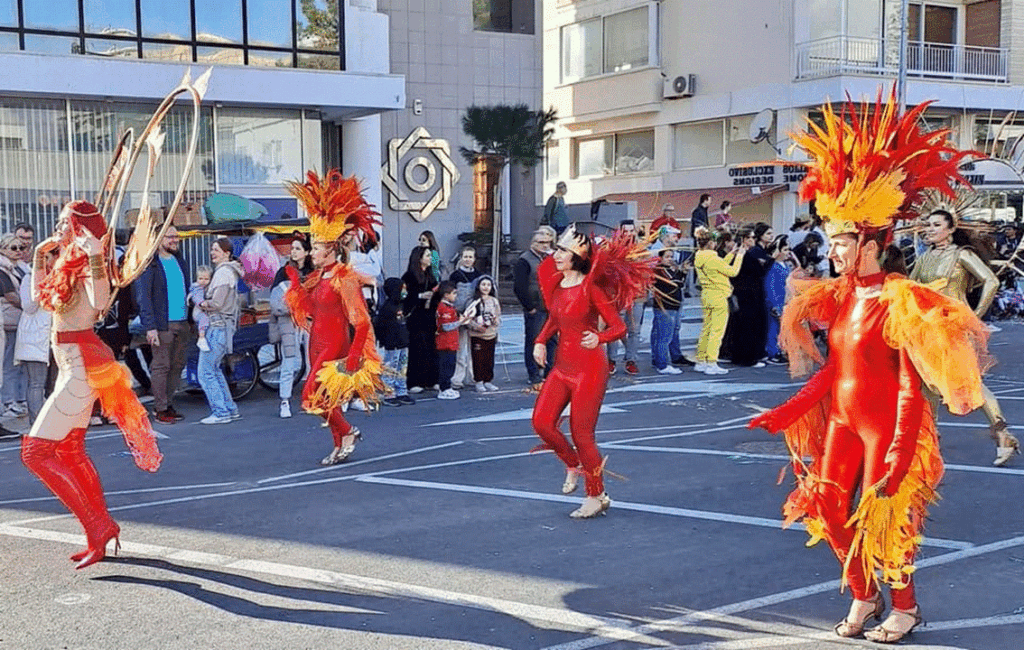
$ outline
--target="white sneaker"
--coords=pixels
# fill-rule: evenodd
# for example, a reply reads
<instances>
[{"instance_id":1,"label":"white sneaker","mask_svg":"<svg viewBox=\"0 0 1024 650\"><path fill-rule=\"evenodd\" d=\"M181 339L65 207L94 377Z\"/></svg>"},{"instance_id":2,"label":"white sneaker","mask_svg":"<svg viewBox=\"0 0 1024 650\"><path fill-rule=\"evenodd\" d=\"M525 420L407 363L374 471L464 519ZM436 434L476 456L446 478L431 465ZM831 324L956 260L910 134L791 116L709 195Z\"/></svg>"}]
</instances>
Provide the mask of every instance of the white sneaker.
<instances>
[{"instance_id":1,"label":"white sneaker","mask_svg":"<svg viewBox=\"0 0 1024 650\"><path fill-rule=\"evenodd\" d=\"M480 393L484 393L487 392L487 389L483 382L476 382L475 387L476 392ZM454 385L453 383L453 387L454 389Z\"/></svg>"},{"instance_id":2,"label":"white sneaker","mask_svg":"<svg viewBox=\"0 0 1024 650\"><path fill-rule=\"evenodd\" d=\"M728 370L717 365L717 363L708 363L704 370L703 369L704 374L711 375L721 375L728 374Z\"/></svg>"},{"instance_id":3,"label":"white sneaker","mask_svg":"<svg viewBox=\"0 0 1024 650\"><path fill-rule=\"evenodd\" d=\"M707 369L709 364L705 362L696 362L694 368L696 372L703 372Z\"/></svg>"},{"instance_id":4,"label":"white sneaker","mask_svg":"<svg viewBox=\"0 0 1024 650\"><path fill-rule=\"evenodd\" d=\"M439 392L438 399L451 400L460 398L460 393L450 388L449 389Z\"/></svg>"},{"instance_id":5,"label":"white sneaker","mask_svg":"<svg viewBox=\"0 0 1024 650\"><path fill-rule=\"evenodd\" d=\"M423 392L423 387L419 386L415 386L408 388L408 392L413 394L417 394Z\"/></svg>"},{"instance_id":6,"label":"white sneaker","mask_svg":"<svg viewBox=\"0 0 1024 650\"><path fill-rule=\"evenodd\" d=\"M12 403L13 407L18 413L23 415L28 413L27 403L22 401Z\"/></svg>"},{"instance_id":7,"label":"white sneaker","mask_svg":"<svg viewBox=\"0 0 1024 650\"><path fill-rule=\"evenodd\" d=\"M229 416L222 417L214 415L211 415L204 418L199 421L200 424L209 425L230 423L233 419Z\"/></svg>"},{"instance_id":8,"label":"white sneaker","mask_svg":"<svg viewBox=\"0 0 1024 650\"><path fill-rule=\"evenodd\" d=\"M280 405L280 418L291 418L292 416L289 401L283 400Z\"/></svg>"},{"instance_id":9,"label":"white sneaker","mask_svg":"<svg viewBox=\"0 0 1024 650\"><path fill-rule=\"evenodd\" d=\"M766 363L762 361L758 361L757 363L750 367L757 369L766 367Z\"/></svg>"},{"instance_id":10,"label":"white sneaker","mask_svg":"<svg viewBox=\"0 0 1024 650\"><path fill-rule=\"evenodd\" d=\"M464 385L461 383L452 382L451 387L452 388L458 390L459 390L463 389Z\"/></svg>"},{"instance_id":11,"label":"white sneaker","mask_svg":"<svg viewBox=\"0 0 1024 650\"><path fill-rule=\"evenodd\" d=\"M0 412L0 417L7 418L15 418L20 416L21 414L14 406L13 404L8 404L5 408L1 414Z\"/></svg>"},{"instance_id":12,"label":"white sneaker","mask_svg":"<svg viewBox=\"0 0 1024 650\"><path fill-rule=\"evenodd\" d=\"M1001 332L1002 328L993 324L989 323L985 323L985 324L987 328L990 333L994 333Z\"/></svg>"},{"instance_id":13,"label":"white sneaker","mask_svg":"<svg viewBox=\"0 0 1024 650\"><path fill-rule=\"evenodd\" d=\"M664 368L656 370L659 374L668 375L674 375L681 374L681 370L671 365L669 365Z\"/></svg>"},{"instance_id":14,"label":"white sneaker","mask_svg":"<svg viewBox=\"0 0 1024 650\"><path fill-rule=\"evenodd\" d=\"M207 340L205 337L197 339L197 346L199 350L207 352L211 349Z\"/></svg>"},{"instance_id":15,"label":"white sneaker","mask_svg":"<svg viewBox=\"0 0 1024 650\"><path fill-rule=\"evenodd\" d=\"M500 388L494 384L490 382L486 382L485 381L484 386L488 391L495 392L500 390Z\"/></svg>"},{"instance_id":16,"label":"white sneaker","mask_svg":"<svg viewBox=\"0 0 1024 650\"><path fill-rule=\"evenodd\" d=\"M367 405L365 403L362 399L355 399L350 401L350 407L352 410L364 412L368 411Z\"/></svg>"}]
</instances>

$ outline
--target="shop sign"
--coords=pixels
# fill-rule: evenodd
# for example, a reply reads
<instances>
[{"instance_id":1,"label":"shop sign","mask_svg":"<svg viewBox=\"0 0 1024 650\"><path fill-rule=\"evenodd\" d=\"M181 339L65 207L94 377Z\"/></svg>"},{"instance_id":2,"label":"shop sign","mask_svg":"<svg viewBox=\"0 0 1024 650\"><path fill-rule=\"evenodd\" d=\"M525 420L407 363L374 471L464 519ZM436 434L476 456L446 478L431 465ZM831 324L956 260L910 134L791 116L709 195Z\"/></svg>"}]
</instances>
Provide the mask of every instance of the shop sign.
<instances>
[{"instance_id":1,"label":"shop sign","mask_svg":"<svg viewBox=\"0 0 1024 650\"><path fill-rule=\"evenodd\" d=\"M766 164L764 165L739 165L728 168L728 175L732 186L769 186L787 183L800 183L806 175L806 166L798 164Z\"/></svg>"},{"instance_id":2,"label":"shop sign","mask_svg":"<svg viewBox=\"0 0 1024 650\"><path fill-rule=\"evenodd\" d=\"M1019 171L1006 161L999 159L987 158L964 163L959 166L959 172L975 189L1009 189L1024 190L1024 179Z\"/></svg>"}]
</instances>

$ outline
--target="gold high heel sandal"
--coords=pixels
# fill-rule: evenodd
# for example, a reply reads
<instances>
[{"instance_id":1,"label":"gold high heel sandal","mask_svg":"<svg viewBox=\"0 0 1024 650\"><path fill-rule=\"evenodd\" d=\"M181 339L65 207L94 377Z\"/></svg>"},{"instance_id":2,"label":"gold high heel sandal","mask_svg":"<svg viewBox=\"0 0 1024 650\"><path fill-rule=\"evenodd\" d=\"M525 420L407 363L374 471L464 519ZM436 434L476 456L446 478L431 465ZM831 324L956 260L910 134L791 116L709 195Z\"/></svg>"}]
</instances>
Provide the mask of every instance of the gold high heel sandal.
<instances>
[{"instance_id":1,"label":"gold high heel sandal","mask_svg":"<svg viewBox=\"0 0 1024 650\"><path fill-rule=\"evenodd\" d=\"M581 506L570 514L570 518L591 518L602 514L609 509L611 502L610 498L606 494L602 493L601 495L594 497L589 496L585 498Z\"/></svg>"},{"instance_id":2,"label":"gold high heel sandal","mask_svg":"<svg viewBox=\"0 0 1024 650\"><path fill-rule=\"evenodd\" d=\"M923 621L918 605L912 610L908 611L893 609L882 624L865 632L864 637L872 642L888 644L895 644L913 632Z\"/></svg>"},{"instance_id":3,"label":"gold high heel sandal","mask_svg":"<svg viewBox=\"0 0 1024 650\"><path fill-rule=\"evenodd\" d=\"M1011 434L1005 421L1001 417L993 425L992 430L993 436L996 440L997 444L996 455L993 465L997 466L1001 466L1007 463L1015 453L1020 454L1020 444L1016 437Z\"/></svg>"},{"instance_id":4,"label":"gold high heel sandal","mask_svg":"<svg viewBox=\"0 0 1024 650\"><path fill-rule=\"evenodd\" d=\"M565 480L562 486L562 493L567 495L575 492L578 486L578 481L581 468L578 467L574 468L568 468Z\"/></svg>"},{"instance_id":5,"label":"gold high heel sandal","mask_svg":"<svg viewBox=\"0 0 1024 650\"><path fill-rule=\"evenodd\" d=\"M869 619L880 620L885 607L886 606L880 592L873 599L866 601L855 599L851 604L850 613L834 626L834 631L838 637L849 638L858 637L864 634L864 627ZM860 621L851 621L850 616L855 613L854 609L859 609L863 615ZM867 610L868 606L873 609Z\"/></svg>"}]
</instances>

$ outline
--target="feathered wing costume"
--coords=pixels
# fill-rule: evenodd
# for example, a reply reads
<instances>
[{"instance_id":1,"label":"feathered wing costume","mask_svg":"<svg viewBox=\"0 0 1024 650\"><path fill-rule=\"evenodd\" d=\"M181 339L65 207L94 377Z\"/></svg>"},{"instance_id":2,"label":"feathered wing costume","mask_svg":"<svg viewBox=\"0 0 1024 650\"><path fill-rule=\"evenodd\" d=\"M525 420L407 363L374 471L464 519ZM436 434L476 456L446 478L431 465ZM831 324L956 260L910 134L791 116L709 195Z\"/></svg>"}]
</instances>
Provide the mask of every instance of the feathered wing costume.
<instances>
[{"instance_id":1,"label":"feathered wing costume","mask_svg":"<svg viewBox=\"0 0 1024 650\"><path fill-rule=\"evenodd\" d=\"M169 224L154 219L148 203L148 187L158 162L163 141L162 122L178 94L189 93L194 103L191 145L177 193L168 212L172 213L179 203L190 171L199 134L199 106L209 78L209 71L193 83L188 72L153 115L137 144L130 129L122 136L95 204L80 200L69 203L62 210L58 228L70 241L57 242L60 252L51 267L46 257L56 238L41 243L34 260L33 287L40 306L57 313L53 320L52 346L59 373L54 393L43 407L29 434L23 439L22 461L82 523L89 547L71 557L80 569L104 559L108 541L119 539L120 529L109 513L99 476L85 448L85 436L94 402L99 401L103 413L119 426L138 467L155 473L162 459L148 416L131 387L131 378L91 327L81 329L83 325L103 316L118 290L131 282L148 264ZM112 241L122 198L143 147L149 151L140 217L120 267L115 263ZM101 241L101 252L90 257L75 240L87 234ZM108 226L104 214L111 214Z\"/></svg>"},{"instance_id":2,"label":"feathered wing costume","mask_svg":"<svg viewBox=\"0 0 1024 650\"><path fill-rule=\"evenodd\" d=\"M555 362L538 395L532 418L533 427L544 444L535 449L552 449L571 472L562 491L568 493L576 489L574 472L584 475L586 496L599 500L600 508L595 512L580 509L573 513L574 517L591 516L604 511L611 504L604 492L603 478L604 464L595 441L595 429L608 378L606 354L601 346L585 349L580 342L585 332L594 332L602 344L622 338L627 329L619 315L637 296L645 295L653 280L654 261L642 246L624 234L597 244L571 227L559 239L558 246L590 262L590 269L579 286L561 287L563 274L557 270L551 255L538 266L538 281L549 311L548 320L535 340L535 344L544 344L557 333L559 338ZM571 405L569 423L572 439L571 445L559 428L559 419L567 403ZM606 328L599 331L599 319L604 321Z\"/></svg>"},{"instance_id":3,"label":"feathered wing costume","mask_svg":"<svg viewBox=\"0 0 1024 650\"><path fill-rule=\"evenodd\" d=\"M324 464L335 464L344 460L352 453L359 431L345 420L340 405L358 397L368 404L376 404L383 389L381 361L376 349L371 320L362 293L362 286L374 283L344 263L336 263L311 273L303 283L292 265L286 268L291 284L285 298L296 325L310 332L311 372L303 388L303 407L308 412L320 415L326 419L335 443L335 451L323 460ZM335 245L345 232L355 230L376 238L373 225L381 223L374 218L377 214L366 201L355 178L344 178L338 170L331 170L322 177L311 171L304 183L292 182L287 184L289 190L302 204L310 218L310 229L314 243Z\"/></svg>"},{"instance_id":4,"label":"feathered wing costume","mask_svg":"<svg viewBox=\"0 0 1024 650\"><path fill-rule=\"evenodd\" d=\"M752 419L751 425L784 432L797 484L784 505L785 526L802 519L811 538L808 545L825 538L843 566L843 580L858 601L876 599L878 579L892 587L893 607L914 612L913 561L928 503L934 502L943 470L934 419L921 390L922 382L940 394L953 413L965 413L982 404L981 373L988 367L987 330L966 306L897 274L862 277L855 271L838 279L810 283L784 308L779 343L789 355L793 375L806 374L816 362L824 364L795 396L782 405ZM947 131L921 131L918 122L926 103L898 117L894 95L885 103L880 92L877 102L858 107L849 102L840 116L824 105L824 129L810 123L811 132L794 134L795 141L810 155L809 170L799 192L804 200L814 199L830 236L852 235L858 238L858 264L866 241L887 242L893 226L929 187L951 194L954 182L963 182L956 167L966 154L947 145ZM829 360L820 357L809 328L829 330Z\"/></svg>"}]
</instances>

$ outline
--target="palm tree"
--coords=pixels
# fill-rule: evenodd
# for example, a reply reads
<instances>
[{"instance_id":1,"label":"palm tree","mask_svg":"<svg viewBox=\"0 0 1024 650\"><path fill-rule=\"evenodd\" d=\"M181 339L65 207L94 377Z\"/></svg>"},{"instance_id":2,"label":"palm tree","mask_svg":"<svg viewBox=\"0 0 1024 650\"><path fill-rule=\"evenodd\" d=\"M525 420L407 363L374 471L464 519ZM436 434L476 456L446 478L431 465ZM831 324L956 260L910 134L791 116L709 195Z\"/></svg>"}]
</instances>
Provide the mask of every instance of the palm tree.
<instances>
[{"instance_id":1,"label":"palm tree","mask_svg":"<svg viewBox=\"0 0 1024 650\"><path fill-rule=\"evenodd\" d=\"M492 275L497 275L502 222L494 217L494 201L505 167L511 163L531 169L543 159L545 147L553 132L552 124L557 117L554 107L544 111L533 111L525 103L516 105L469 106L462 119L463 132L473 140L474 148L460 147L460 153L474 169L474 228L478 231L492 231Z\"/></svg>"}]
</instances>

